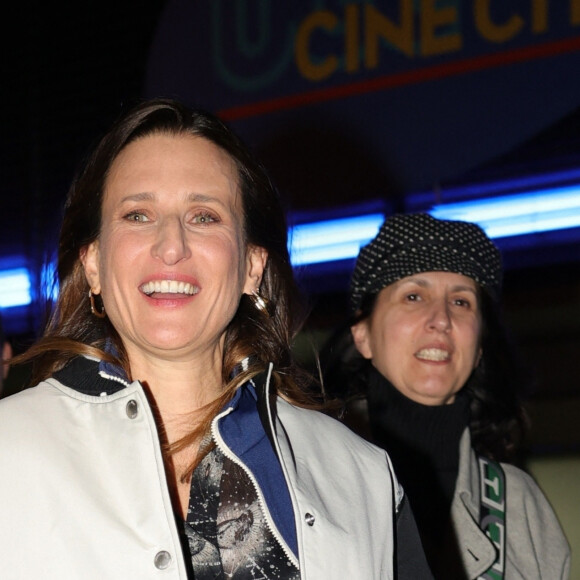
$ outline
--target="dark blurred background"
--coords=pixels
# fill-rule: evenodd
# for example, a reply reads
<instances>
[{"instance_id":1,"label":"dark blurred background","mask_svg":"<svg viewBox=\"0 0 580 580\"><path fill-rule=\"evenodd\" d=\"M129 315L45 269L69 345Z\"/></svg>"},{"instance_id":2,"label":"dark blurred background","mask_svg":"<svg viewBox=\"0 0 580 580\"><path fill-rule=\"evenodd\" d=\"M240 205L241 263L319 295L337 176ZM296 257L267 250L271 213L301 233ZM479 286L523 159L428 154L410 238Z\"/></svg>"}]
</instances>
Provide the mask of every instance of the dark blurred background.
<instances>
[{"instance_id":1,"label":"dark blurred background","mask_svg":"<svg viewBox=\"0 0 580 580\"><path fill-rule=\"evenodd\" d=\"M26 348L42 328L44 314L43 286L54 254L63 201L74 170L93 142L126 107L146 96L175 96L220 114L261 156L287 202L291 224L357 214L371 206L385 212L425 210L448 201L475 200L555 186L580 187L580 4L574 0L555 2L489 2L442 0L435 2L381 2L230 0L162 0L110 2L87 1L63 8L47 3L24 1L4 12L1 87L0 272L23 268L30 276L30 304L2 308L5 328L17 352ZM505 317L534 375L534 388L527 406L533 423L531 455L542 458L572 457L580 454L580 387L576 363L580 357L580 224L564 229L496 239L506 262ZM344 319L352 258L296 268L310 302L310 315L295 347L306 364L314 364L315 353ZM24 379L24 371L13 368L6 387L16 390Z\"/></svg>"}]
</instances>

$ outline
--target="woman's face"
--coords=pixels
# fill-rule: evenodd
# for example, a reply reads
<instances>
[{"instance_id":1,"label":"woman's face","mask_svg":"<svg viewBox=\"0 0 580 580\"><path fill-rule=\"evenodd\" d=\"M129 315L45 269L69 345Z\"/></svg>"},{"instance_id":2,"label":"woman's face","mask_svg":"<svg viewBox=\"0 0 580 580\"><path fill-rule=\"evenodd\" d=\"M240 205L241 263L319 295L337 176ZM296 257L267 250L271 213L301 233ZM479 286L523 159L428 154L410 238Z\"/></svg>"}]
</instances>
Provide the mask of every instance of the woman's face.
<instances>
[{"instance_id":1,"label":"woman's face","mask_svg":"<svg viewBox=\"0 0 580 580\"><path fill-rule=\"evenodd\" d=\"M403 394L413 401L429 406L452 403L456 394L463 386L478 363L481 355L480 338L482 326L477 284L470 278L459 274L444 272L426 272L404 278L384 288L378 295L371 315L351 328L356 346L364 357L371 360L374 367Z\"/></svg>"},{"instance_id":2,"label":"woman's face","mask_svg":"<svg viewBox=\"0 0 580 580\"><path fill-rule=\"evenodd\" d=\"M90 245L82 256L88 282L95 293L101 293L107 316L121 337L131 362L137 357L150 356L188 360L197 356L209 356L221 362L221 348L225 331L237 309L242 293L250 293L258 287L266 261L266 250L246 246L243 231L243 220L236 168L228 155L208 140L188 135L155 134L132 142L116 157L106 181L103 201L101 230L98 240Z\"/></svg>"}]
</instances>

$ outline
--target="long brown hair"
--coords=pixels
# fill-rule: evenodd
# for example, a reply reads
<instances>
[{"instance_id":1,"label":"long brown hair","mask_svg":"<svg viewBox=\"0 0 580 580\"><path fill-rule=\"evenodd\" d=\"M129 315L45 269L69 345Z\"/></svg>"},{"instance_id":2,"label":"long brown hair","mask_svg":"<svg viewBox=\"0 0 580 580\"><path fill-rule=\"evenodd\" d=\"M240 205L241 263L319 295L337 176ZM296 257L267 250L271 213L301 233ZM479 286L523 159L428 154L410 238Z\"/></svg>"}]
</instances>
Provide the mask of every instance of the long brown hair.
<instances>
[{"instance_id":1,"label":"long brown hair","mask_svg":"<svg viewBox=\"0 0 580 580\"><path fill-rule=\"evenodd\" d=\"M59 241L57 273L60 291L43 336L29 350L18 358L18 362L33 361L32 381L36 383L63 367L75 356L85 354L116 362L132 377L125 351L117 333L107 318L100 319L91 314L88 297L89 288L80 259L81 252L98 238L101 228L101 211L106 182L112 164L122 150L129 144L142 137L155 134L181 135L188 134L207 139L228 154L237 169L244 216L245 243L267 249L268 257L259 292L270 304L269 316L257 310L246 295L241 296L239 307L226 332L223 365L224 396L208 407L203 424L188 437L171 448L170 453L184 447L200 436L216 413L243 381L265 370L269 362L274 363L273 388L290 401L303 406L318 406L308 387L309 376L298 370L292 356L291 343L301 324L304 311L291 267L287 245L287 228L284 211L278 194L264 169L240 139L217 117L203 110L191 109L172 99L155 99L140 103L119 119L97 144L76 175L68 193ZM112 341L119 356L114 356L103 350L106 340ZM246 370L238 375L235 371L245 359L248 363Z\"/></svg>"}]
</instances>

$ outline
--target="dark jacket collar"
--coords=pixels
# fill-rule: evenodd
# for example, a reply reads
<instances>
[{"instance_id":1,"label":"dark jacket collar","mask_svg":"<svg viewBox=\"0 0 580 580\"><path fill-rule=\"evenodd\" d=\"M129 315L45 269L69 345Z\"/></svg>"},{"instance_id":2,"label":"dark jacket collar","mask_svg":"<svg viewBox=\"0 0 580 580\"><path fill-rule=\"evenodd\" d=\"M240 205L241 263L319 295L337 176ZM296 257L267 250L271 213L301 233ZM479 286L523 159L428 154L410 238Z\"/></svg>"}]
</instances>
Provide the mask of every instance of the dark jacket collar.
<instances>
[{"instance_id":1,"label":"dark jacket collar","mask_svg":"<svg viewBox=\"0 0 580 580\"><path fill-rule=\"evenodd\" d=\"M73 359L61 370L54 373L54 377L64 385L81 393L93 396L110 395L115 393L128 386L129 383L124 373L119 368L107 363L83 356L78 356Z\"/></svg>"}]
</instances>

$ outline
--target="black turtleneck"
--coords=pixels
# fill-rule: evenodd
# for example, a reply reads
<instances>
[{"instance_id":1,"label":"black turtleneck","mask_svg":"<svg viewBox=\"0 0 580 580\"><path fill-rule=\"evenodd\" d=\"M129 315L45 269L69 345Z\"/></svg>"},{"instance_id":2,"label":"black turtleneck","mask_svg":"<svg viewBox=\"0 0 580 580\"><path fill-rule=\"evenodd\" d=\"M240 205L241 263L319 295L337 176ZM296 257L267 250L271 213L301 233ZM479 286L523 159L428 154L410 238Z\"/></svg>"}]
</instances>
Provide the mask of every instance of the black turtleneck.
<instances>
[{"instance_id":1,"label":"black turtleneck","mask_svg":"<svg viewBox=\"0 0 580 580\"><path fill-rule=\"evenodd\" d=\"M375 443L387 450L394 466L395 471L409 498L422 539L428 560L433 563L440 554L450 519L450 509L459 467L459 444L461 436L469 421L469 402L466 396L459 392L452 404L429 406L414 402L402 394L373 367L369 371L367 396L371 432Z\"/></svg>"}]
</instances>

